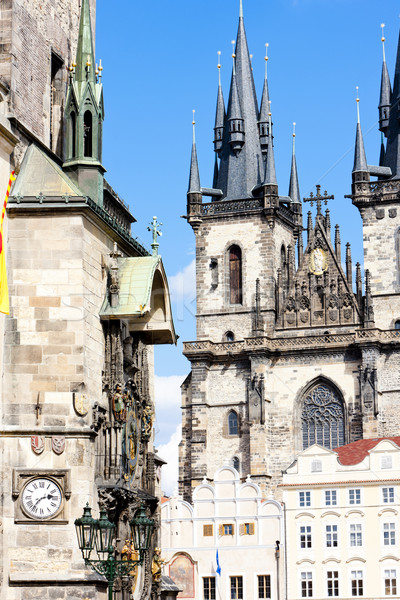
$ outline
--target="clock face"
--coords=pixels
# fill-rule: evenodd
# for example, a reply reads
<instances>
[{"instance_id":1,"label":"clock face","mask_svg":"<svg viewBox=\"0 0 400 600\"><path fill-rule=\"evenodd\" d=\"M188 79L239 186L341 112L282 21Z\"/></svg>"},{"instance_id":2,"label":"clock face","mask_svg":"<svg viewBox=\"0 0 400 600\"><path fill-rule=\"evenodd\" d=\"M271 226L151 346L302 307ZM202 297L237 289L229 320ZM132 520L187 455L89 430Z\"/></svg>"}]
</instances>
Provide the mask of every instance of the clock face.
<instances>
[{"instance_id":1,"label":"clock face","mask_svg":"<svg viewBox=\"0 0 400 600\"><path fill-rule=\"evenodd\" d=\"M33 479L25 485L22 494L22 506L25 513L29 516L36 519L48 519L53 517L60 509L62 501L62 492L59 486L53 480L43 477L38 477Z\"/></svg>"}]
</instances>

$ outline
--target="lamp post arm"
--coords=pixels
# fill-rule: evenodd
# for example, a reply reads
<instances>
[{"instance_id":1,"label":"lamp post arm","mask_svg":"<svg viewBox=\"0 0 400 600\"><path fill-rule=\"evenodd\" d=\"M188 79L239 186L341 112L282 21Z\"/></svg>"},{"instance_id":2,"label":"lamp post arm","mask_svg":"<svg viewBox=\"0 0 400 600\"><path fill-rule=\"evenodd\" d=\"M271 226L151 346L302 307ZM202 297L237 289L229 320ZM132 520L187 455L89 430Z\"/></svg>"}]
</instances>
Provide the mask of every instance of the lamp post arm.
<instances>
[{"instance_id":1,"label":"lamp post arm","mask_svg":"<svg viewBox=\"0 0 400 600\"><path fill-rule=\"evenodd\" d=\"M105 577L108 583L108 600L113 600L113 589L115 578L123 576L128 576L136 566L142 563L142 559L134 560L117 560L110 554L107 560L96 560L86 559L85 564L89 566L99 574Z\"/></svg>"}]
</instances>

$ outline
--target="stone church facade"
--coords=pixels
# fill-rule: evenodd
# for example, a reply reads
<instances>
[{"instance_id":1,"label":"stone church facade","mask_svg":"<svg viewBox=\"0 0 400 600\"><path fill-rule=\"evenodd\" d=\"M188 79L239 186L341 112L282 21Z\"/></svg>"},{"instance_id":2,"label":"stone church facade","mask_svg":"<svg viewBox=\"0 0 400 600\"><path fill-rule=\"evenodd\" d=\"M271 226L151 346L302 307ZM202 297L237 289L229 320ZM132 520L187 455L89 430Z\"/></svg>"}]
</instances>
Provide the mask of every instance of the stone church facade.
<instances>
[{"instance_id":1,"label":"stone church facade","mask_svg":"<svg viewBox=\"0 0 400 600\"><path fill-rule=\"evenodd\" d=\"M191 372L182 386L182 440L180 448L179 485L183 499L191 501L193 489L223 465L232 464L245 480L248 473L264 492L276 489L283 472L299 452L316 443L332 449L359 439L397 435L399 426L400 302L400 204L400 137L397 100L400 82L400 46L392 88L387 66L383 62L379 127L387 141L382 147L379 167L367 165L360 122L356 130L356 145L350 197L362 217L364 248L364 270L358 262L353 268L350 245L342 246L339 226L332 227L328 205L331 196L319 188L303 204L300 197L294 142L288 196L281 195L276 178L267 70L260 105L257 100L241 8L229 98L226 106L219 82L214 132L215 168L212 188L201 187L195 142L193 140L186 217L196 238L197 341L184 343L184 353L191 363ZM309 211L303 227L303 208L308 202L317 207L315 219Z\"/></svg>"},{"instance_id":2,"label":"stone church facade","mask_svg":"<svg viewBox=\"0 0 400 600\"><path fill-rule=\"evenodd\" d=\"M5 185L12 168L18 175L10 195L4 232L11 313L0 320L0 391L1 520L0 567L1 598L12 600L35 598L106 598L106 580L84 565L73 525L88 501L97 519L100 506L117 526L116 559L123 558L130 532L128 523L142 505L155 523L155 533L143 563L131 576L115 580L114 597L144 599L159 595L161 572L157 565L159 472L162 462L155 453L153 443L154 400L153 395L153 345L175 343L167 280L157 246L157 221L153 225L153 244L150 252L130 235L135 218L106 180L102 163L102 133L104 106L101 64L96 64L94 50L95 0L64 0L60 2L11 0L0 7L4 53L0 60L0 172ZM32 501L32 489L51 486L51 495Z\"/></svg>"}]
</instances>

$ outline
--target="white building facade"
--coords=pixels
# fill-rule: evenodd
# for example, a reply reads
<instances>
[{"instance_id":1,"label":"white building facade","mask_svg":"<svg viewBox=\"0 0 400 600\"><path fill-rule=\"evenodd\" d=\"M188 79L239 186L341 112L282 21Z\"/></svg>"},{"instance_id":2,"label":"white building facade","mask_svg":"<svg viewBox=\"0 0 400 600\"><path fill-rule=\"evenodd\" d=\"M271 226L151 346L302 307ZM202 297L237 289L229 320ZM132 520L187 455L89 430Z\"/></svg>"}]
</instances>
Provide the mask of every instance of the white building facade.
<instances>
[{"instance_id":1,"label":"white building facade","mask_svg":"<svg viewBox=\"0 0 400 600\"><path fill-rule=\"evenodd\" d=\"M285 586L284 569L285 555L282 504L273 499L263 500L260 488L249 478L242 484L237 470L230 467L223 467L217 471L212 482L204 481L194 492L192 505L174 496L162 504L162 528L161 538L163 557L166 561L164 572L171 577L182 590L177 598L193 598L207 600L280 599L285 597Z\"/></svg>"},{"instance_id":2,"label":"white building facade","mask_svg":"<svg viewBox=\"0 0 400 600\"><path fill-rule=\"evenodd\" d=\"M301 453L283 475L282 489L286 515L288 600L307 598L388 598L399 597L400 559L399 547L400 525L399 511L400 503L400 437L392 438L361 440L332 451L317 445L312 446Z\"/></svg>"}]
</instances>

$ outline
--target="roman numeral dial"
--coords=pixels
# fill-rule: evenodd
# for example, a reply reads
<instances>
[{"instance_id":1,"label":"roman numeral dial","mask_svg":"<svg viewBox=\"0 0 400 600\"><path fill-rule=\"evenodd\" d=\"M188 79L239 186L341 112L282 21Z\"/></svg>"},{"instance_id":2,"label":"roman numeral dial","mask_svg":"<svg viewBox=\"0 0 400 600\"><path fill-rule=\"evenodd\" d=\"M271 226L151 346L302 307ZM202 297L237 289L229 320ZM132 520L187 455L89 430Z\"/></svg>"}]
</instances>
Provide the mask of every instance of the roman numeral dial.
<instances>
[{"instance_id":1,"label":"roman numeral dial","mask_svg":"<svg viewBox=\"0 0 400 600\"><path fill-rule=\"evenodd\" d=\"M29 517L42 520L49 519L55 516L61 507L62 501L62 492L60 487L53 480L43 477L37 477L29 481L25 486L22 493L22 509Z\"/></svg>"}]
</instances>

